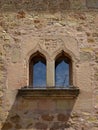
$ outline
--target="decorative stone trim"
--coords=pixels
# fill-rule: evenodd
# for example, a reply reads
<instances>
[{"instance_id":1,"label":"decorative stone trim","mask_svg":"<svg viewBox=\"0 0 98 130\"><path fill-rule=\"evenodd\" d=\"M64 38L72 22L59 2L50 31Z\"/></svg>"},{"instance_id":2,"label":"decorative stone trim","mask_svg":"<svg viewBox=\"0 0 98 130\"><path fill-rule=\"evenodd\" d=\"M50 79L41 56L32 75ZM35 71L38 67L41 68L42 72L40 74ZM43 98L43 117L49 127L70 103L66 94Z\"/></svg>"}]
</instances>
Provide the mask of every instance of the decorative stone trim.
<instances>
[{"instance_id":1,"label":"decorative stone trim","mask_svg":"<svg viewBox=\"0 0 98 130\"><path fill-rule=\"evenodd\" d=\"M51 87L45 88L34 88L30 86L29 87L25 86L27 87L24 87L18 90L19 91L18 95L19 93L19 96L21 96L25 98L34 98L35 100L35 98L39 99L43 98L47 98L58 99L56 98L63 99L72 99L77 98L77 95L78 97L80 90L79 92L79 88L75 87L61 88L62 87L58 88Z\"/></svg>"}]
</instances>

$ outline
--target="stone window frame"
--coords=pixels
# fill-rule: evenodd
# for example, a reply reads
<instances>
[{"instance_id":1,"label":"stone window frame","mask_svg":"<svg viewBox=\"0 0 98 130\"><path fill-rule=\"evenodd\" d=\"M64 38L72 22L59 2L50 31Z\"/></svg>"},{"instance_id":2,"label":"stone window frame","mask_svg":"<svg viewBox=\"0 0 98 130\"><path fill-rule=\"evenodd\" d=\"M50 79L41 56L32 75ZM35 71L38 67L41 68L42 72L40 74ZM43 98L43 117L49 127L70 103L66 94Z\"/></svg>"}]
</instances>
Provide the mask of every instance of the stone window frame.
<instances>
[{"instance_id":1,"label":"stone window frame","mask_svg":"<svg viewBox=\"0 0 98 130\"><path fill-rule=\"evenodd\" d=\"M57 54L54 59L50 61L48 58L47 60L47 58L44 54L39 51L37 51L30 56L29 61L29 86L33 88L32 82L33 78L33 74L32 67L31 67L33 63L32 61L32 57L33 58L38 55L42 55L40 56L43 57L46 61L46 88L51 88L55 87L56 89L55 80L55 63L57 59L57 57L58 59L60 55L63 55L63 57L68 59L69 61L69 87L73 85L73 74L72 67L73 69L72 65L73 67L72 63L72 59L66 52L62 50L62 51ZM61 86L62 88L64 87L62 86Z\"/></svg>"},{"instance_id":2,"label":"stone window frame","mask_svg":"<svg viewBox=\"0 0 98 130\"><path fill-rule=\"evenodd\" d=\"M76 84L75 80L76 76L75 69L75 64L77 60L75 59L73 54L71 52L70 54L72 55L70 55L67 53L71 51L69 51L65 49L66 50L60 49L54 52L52 56L48 55L50 54L48 53L41 48L37 46L33 50L28 53L28 56L26 62L27 60L27 86L23 86L20 90L19 88L19 95L25 98L27 98L32 99L30 98L37 99L42 99L40 98L44 99L48 98L48 99L50 98L55 99L59 98L60 99L72 99L77 98L80 92L79 88L77 86L76 88L75 82ZM46 74L47 78L46 79L46 84L47 82L46 88L37 88L37 89L32 87L32 86L29 85L29 67L30 59L33 55L37 53L37 52L41 53L46 59L46 66L47 64L46 68L47 70ZM67 87L61 88L56 88L55 85L55 60L58 55L62 53L62 52L65 53L66 56L71 59L71 69L70 74L71 72L70 84L71 84L70 86L66 88Z\"/></svg>"},{"instance_id":3,"label":"stone window frame","mask_svg":"<svg viewBox=\"0 0 98 130\"><path fill-rule=\"evenodd\" d=\"M44 65L48 65L46 63L46 58L43 54L38 51L36 52L30 56L29 63L29 86L32 86L33 88L33 68L34 62L40 60L41 57L41 60L46 64ZM46 67L46 69L47 69L47 68Z\"/></svg>"},{"instance_id":4,"label":"stone window frame","mask_svg":"<svg viewBox=\"0 0 98 130\"><path fill-rule=\"evenodd\" d=\"M72 67L73 69L72 65L73 66L72 62L72 58L65 52L63 50L58 54L57 54L55 58L55 63L57 59L58 60L61 56L64 60L66 58L69 65L69 86L72 86L73 84L73 74ZM55 70L56 72L56 67ZM55 64L56 66L56 63ZM62 85L62 87L63 87L63 86ZM67 86L66 85L66 87L67 87Z\"/></svg>"}]
</instances>

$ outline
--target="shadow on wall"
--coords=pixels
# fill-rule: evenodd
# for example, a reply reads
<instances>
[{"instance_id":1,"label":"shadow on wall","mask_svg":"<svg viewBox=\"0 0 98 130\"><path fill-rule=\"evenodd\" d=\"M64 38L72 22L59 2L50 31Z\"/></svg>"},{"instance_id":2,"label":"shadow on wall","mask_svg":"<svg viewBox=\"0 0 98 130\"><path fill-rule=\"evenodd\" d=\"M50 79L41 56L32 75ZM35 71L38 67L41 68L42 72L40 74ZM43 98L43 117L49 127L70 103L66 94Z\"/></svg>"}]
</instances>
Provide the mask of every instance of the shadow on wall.
<instances>
[{"instance_id":1,"label":"shadow on wall","mask_svg":"<svg viewBox=\"0 0 98 130\"><path fill-rule=\"evenodd\" d=\"M68 121L70 117L71 112L75 103L75 100L73 99L68 99L70 100L64 99L54 99L50 98L42 99L24 98L20 95L18 94L16 97L16 99L10 111L9 110L9 114L1 130L36 130L58 130L64 130L64 128L68 128L71 126L68 123Z\"/></svg>"},{"instance_id":2,"label":"shadow on wall","mask_svg":"<svg viewBox=\"0 0 98 130\"><path fill-rule=\"evenodd\" d=\"M9 11L22 10L20 9L30 11L43 12L47 12L47 11L51 12L62 11L68 9L69 9L70 5L70 4L69 0L20 0L22 1L18 0L1 0L0 3L0 9L3 11Z\"/></svg>"}]
</instances>

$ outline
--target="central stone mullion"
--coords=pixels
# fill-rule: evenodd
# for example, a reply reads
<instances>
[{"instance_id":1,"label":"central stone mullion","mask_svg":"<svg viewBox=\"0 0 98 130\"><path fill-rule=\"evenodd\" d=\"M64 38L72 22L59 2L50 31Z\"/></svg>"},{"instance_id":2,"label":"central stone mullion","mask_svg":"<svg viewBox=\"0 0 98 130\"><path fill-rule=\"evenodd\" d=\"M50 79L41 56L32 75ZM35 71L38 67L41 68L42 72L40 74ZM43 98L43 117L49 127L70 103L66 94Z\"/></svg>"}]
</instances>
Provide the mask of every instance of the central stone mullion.
<instances>
[{"instance_id":1,"label":"central stone mullion","mask_svg":"<svg viewBox=\"0 0 98 130\"><path fill-rule=\"evenodd\" d=\"M54 87L55 85L55 62L53 61L47 61L47 87Z\"/></svg>"}]
</instances>

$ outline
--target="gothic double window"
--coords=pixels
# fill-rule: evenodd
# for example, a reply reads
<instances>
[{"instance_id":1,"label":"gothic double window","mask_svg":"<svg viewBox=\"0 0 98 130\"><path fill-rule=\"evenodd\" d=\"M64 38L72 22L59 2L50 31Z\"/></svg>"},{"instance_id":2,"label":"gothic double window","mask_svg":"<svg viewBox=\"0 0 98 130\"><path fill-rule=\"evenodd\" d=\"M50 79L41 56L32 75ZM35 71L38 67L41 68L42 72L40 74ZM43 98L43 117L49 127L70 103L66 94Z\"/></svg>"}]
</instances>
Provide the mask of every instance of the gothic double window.
<instances>
[{"instance_id":1,"label":"gothic double window","mask_svg":"<svg viewBox=\"0 0 98 130\"><path fill-rule=\"evenodd\" d=\"M37 52L30 57L29 66L29 85L33 87L34 88L44 88L48 85L47 84L48 79L47 78L50 78L51 79L51 74L50 75L50 77L46 75L48 74L46 73L50 73L48 69L47 64L50 62L48 61L47 63L47 60L45 56L39 52ZM50 70L52 68L54 68L53 73L54 74L53 79L54 77L53 82L54 80L53 86L58 87L56 88L65 87L69 87L70 83L71 85L72 73L72 63L71 59L66 53L62 51L59 55L56 56L53 63L55 64L51 64L54 66L50 66Z\"/></svg>"}]
</instances>

